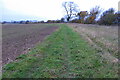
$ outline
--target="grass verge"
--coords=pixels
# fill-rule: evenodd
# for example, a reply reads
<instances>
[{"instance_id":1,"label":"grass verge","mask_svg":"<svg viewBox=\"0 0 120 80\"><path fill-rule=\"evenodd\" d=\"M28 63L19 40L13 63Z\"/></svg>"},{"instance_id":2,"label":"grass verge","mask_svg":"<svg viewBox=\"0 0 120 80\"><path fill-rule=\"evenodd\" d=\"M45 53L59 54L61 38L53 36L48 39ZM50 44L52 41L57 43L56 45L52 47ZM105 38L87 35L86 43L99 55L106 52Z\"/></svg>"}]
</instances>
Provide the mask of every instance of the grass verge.
<instances>
[{"instance_id":1,"label":"grass verge","mask_svg":"<svg viewBox=\"0 0 120 80\"><path fill-rule=\"evenodd\" d=\"M63 24L62 23L60 29L48 37L46 39L42 44L37 45L37 47L32 50L27 54L24 54L18 57L16 62L12 62L12 63L6 65L3 69L3 78L113 78L118 77L117 72L117 64L111 64L105 61L97 54L96 55L96 50L95 50L88 45L82 38L80 38L79 34L75 32L70 28Z\"/></svg>"}]
</instances>

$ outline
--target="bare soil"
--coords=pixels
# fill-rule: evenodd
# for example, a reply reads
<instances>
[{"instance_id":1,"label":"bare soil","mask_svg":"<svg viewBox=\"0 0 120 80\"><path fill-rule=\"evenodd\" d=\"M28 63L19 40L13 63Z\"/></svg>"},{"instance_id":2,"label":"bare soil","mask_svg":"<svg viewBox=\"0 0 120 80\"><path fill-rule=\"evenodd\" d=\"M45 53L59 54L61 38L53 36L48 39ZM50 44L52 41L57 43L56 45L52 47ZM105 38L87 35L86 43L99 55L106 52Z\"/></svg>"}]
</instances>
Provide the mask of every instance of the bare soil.
<instances>
[{"instance_id":1,"label":"bare soil","mask_svg":"<svg viewBox=\"0 0 120 80\"><path fill-rule=\"evenodd\" d=\"M21 55L19 54L23 54L27 53L27 51L34 47L36 44L44 40L45 37L49 35L53 32L59 27L55 26L52 26L45 24L6 24L2 26L2 63L3 65L15 60L17 56Z\"/></svg>"}]
</instances>

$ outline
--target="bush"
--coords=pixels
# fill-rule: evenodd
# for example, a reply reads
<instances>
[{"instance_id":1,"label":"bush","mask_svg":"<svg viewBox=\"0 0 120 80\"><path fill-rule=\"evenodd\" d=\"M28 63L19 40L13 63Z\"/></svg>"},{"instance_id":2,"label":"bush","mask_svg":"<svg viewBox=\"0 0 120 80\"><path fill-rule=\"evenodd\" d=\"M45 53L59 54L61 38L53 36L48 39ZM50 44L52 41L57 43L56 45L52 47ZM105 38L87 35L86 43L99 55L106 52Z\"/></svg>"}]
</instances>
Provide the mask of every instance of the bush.
<instances>
[{"instance_id":1,"label":"bush","mask_svg":"<svg viewBox=\"0 0 120 80\"><path fill-rule=\"evenodd\" d=\"M99 19L98 24L99 24L102 25L100 24L109 25L116 24L117 22L117 18L118 14L113 12L116 11L112 8L108 9L110 10L106 10L100 18L100 21Z\"/></svg>"}]
</instances>

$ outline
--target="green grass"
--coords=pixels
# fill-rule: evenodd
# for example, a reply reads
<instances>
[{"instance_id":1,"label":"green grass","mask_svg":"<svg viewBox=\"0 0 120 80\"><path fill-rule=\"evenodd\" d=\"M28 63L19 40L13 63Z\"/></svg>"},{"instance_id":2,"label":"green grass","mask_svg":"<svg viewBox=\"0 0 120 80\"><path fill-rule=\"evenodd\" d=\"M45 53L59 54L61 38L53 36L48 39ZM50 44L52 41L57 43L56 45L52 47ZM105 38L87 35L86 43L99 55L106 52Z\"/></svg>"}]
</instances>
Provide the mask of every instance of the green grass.
<instances>
[{"instance_id":1,"label":"green grass","mask_svg":"<svg viewBox=\"0 0 120 80\"><path fill-rule=\"evenodd\" d=\"M91 78L109 78L118 77L117 72L117 68L116 64L111 64L105 61L97 54L96 55L96 50L95 50L88 45L78 34L79 33L73 32L73 30L72 29L63 24L62 23L60 29L48 37L46 39L42 44L39 44L27 54L24 54L18 57L16 62L12 62L12 63L6 65L3 70L3 78L57 78Z\"/></svg>"}]
</instances>

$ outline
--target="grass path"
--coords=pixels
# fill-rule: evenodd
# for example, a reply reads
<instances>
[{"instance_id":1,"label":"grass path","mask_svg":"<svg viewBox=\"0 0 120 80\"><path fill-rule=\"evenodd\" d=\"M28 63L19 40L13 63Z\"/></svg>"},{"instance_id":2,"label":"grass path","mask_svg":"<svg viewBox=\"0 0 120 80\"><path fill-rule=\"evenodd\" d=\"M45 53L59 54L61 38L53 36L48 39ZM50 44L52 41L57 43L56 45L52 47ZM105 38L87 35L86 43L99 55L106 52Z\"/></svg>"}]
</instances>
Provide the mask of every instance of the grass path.
<instances>
[{"instance_id":1,"label":"grass path","mask_svg":"<svg viewBox=\"0 0 120 80\"><path fill-rule=\"evenodd\" d=\"M18 61L8 64L4 67L3 72L3 78L44 78L67 78L89 78L89 77L93 78L98 78L109 77L107 78L114 77L118 77L117 74L117 68L116 64L110 64L104 61L100 56L96 54L96 50L92 49L76 32L73 32L73 30L69 28L65 25L63 24L58 31L54 32L53 34L46 38L46 39L43 43L39 45L27 54L24 54L22 55L17 58Z\"/></svg>"}]
</instances>

